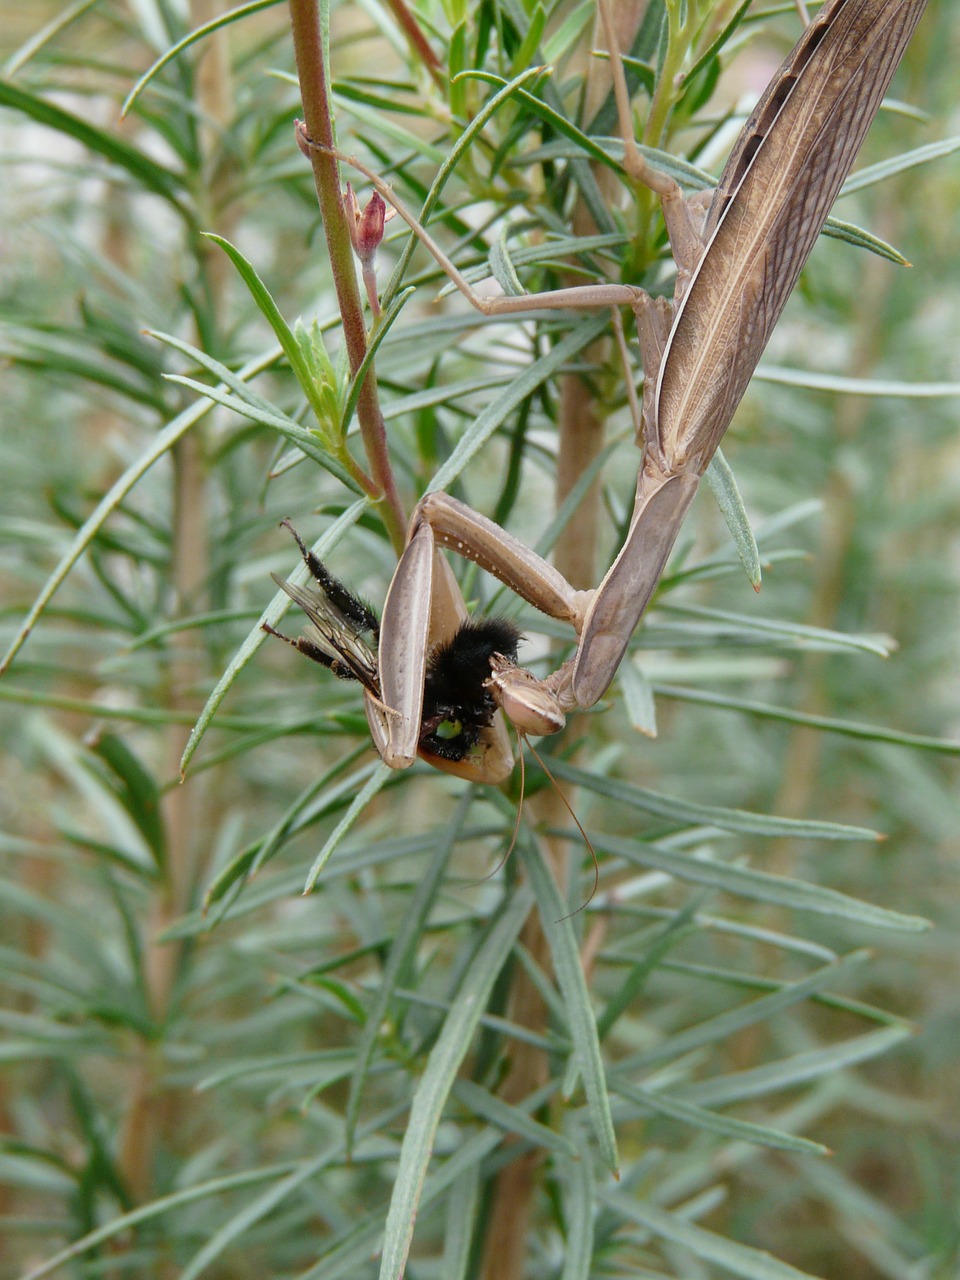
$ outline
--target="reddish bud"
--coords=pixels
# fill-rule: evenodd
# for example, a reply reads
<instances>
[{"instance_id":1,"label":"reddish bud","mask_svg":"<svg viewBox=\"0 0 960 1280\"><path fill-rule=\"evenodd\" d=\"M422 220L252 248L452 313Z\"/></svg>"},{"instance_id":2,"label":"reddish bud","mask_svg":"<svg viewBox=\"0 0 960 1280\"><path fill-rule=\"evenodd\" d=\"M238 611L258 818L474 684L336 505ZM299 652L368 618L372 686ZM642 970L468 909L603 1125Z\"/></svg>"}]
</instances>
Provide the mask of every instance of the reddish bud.
<instances>
[{"instance_id":1,"label":"reddish bud","mask_svg":"<svg viewBox=\"0 0 960 1280\"><path fill-rule=\"evenodd\" d=\"M388 210L384 201L378 193L374 192L365 207L361 210L352 187L348 184L344 193L344 199L351 240L355 253L365 267L372 265L377 249L382 241L385 223L393 214L394 210Z\"/></svg>"},{"instance_id":2,"label":"reddish bud","mask_svg":"<svg viewBox=\"0 0 960 1280\"><path fill-rule=\"evenodd\" d=\"M386 217L386 205L381 196L375 191L360 215L357 225L356 252L362 262L372 257L382 241Z\"/></svg>"}]
</instances>

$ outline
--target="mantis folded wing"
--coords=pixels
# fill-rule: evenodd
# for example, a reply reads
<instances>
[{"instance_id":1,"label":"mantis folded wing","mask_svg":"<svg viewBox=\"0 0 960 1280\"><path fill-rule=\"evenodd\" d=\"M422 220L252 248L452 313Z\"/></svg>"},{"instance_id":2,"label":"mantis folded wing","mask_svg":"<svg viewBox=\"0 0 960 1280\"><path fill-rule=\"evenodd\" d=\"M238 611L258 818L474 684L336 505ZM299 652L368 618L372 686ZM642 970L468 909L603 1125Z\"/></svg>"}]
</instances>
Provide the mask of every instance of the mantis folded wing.
<instances>
[{"instance_id":1,"label":"mantis folded wing","mask_svg":"<svg viewBox=\"0 0 960 1280\"><path fill-rule=\"evenodd\" d=\"M832 0L807 29L752 112L725 167L705 220L703 250L696 264L681 263L680 291L658 366L655 362L659 333L646 337L640 324L645 383L654 383L653 397L645 398L644 447L632 525L623 549L599 587L581 633L572 679L573 702L582 708L596 703L611 682L633 631L652 594L696 487L728 426L781 313L847 175L925 5L925 0ZM648 522L664 525L658 538L642 527ZM683 267L692 271L689 285L683 281Z\"/></svg>"},{"instance_id":2,"label":"mantis folded wing","mask_svg":"<svg viewBox=\"0 0 960 1280\"><path fill-rule=\"evenodd\" d=\"M828 0L774 77L740 134L704 217L702 197L685 200L676 182L645 164L625 130L627 172L659 193L679 276L672 303L619 284L492 300L478 298L375 174L350 160L406 218L474 305L486 313L562 307L629 305L635 313L645 375L640 429L642 456L630 529L618 556L595 591L575 591L552 566L490 521L443 493L428 494L412 515L407 544L387 596L379 643L380 698L368 699L368 714L377 748L389 766L407 767L420 751L427 655L438 634L436 593L449 593L448 569L437 552L449 547L487 569L536 608L573 626L579 640L574 657L542 681L508 659L493 655L487 686L494 701L524 733L543 734L562 728L565 711L595 705L611 683L631 637L656 587L690 504L852 164L927 0ZM498 781L509 768L495 722L481 730L475 753L454 770L475 780ZM615 78L620 71L618 58L611 56Z\"/></svg>"}]
</instances>

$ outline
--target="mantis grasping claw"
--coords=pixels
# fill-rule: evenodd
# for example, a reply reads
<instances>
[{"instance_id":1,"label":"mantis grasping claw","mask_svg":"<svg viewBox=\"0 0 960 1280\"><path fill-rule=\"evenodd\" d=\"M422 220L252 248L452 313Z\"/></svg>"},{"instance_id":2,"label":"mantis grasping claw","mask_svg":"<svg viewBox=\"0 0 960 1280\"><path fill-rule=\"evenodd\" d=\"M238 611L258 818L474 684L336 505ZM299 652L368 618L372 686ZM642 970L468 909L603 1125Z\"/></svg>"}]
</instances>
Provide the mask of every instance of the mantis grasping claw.
<instances>
[{"instance_id":1,"label":"mantis grasping claw","mask_svg":"<svg viewBox=\"0 0 960 1280\"><path fill-rule=\"evenodd\" d=\"M630 306L635 316L645 377L638 440L642 453L633 512L625 543L598 588L577 592L547 562L499 527L445 493L429 493L413 512L405 548L387 595L371 680L364 681L368 719L377 749L388 766L408 767L418 755L474 781L501 781L513 763L497 707L524 733L540 735L561 729L566 711L593 706L610 685L638 622L651 598L690 504L852 164L927 0L828 0L774 77L740 134L707 208L701 194L687 200L674 179L649 167L634 145L619 59L611 47L611 62L621 110L627 172L659 194L678 273L673 302L622 284L587 286L544 294L492 299L478 297L376 174L350 159L417 232L471 302L486 314L534 309ZM439 710L430 692L436 653L462 632L464 605L440 549L451 549L488 570L535 608L572 626L578 639L574 656L543 680L516 664L516 637L475 664L460 704L448 699ZM325 607L317 592L297 596L316 627ZM434 739L462 744L438 756ZM324 597L331 598L322 577L314 570Z\"/></svg>"}]
</instances>

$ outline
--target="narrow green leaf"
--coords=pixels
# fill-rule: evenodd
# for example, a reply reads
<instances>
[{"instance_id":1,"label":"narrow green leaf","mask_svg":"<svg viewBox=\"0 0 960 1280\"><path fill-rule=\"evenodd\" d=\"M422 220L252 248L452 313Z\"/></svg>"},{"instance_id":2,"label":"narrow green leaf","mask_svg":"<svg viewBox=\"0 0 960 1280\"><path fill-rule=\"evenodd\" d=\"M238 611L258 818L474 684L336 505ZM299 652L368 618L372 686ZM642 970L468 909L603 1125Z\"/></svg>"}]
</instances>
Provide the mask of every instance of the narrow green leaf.
<instances>
[{"instance_id":1,"label":"narrow green leaf","mask_svg":"<svg viewBox=\"0 0 960 1280\"><path fill-rule=\"evenodd\" d=\"M760 637L788 641L803 649L835 651L850 650L869 653L886 658L898 647L891 637L880 635L853 635L811 626L699 606L671 602L660 603L658 607L662 612L686 616L712 623L731 625L756 639Z\"/></svg>"},{"instance_id":2,"label":"narrow green leaf","mask_svg":"<svg viewBox=\"0 0 960 1280\"><path fill-rule=\"evenodd\" d=\"M585 135L574 129L567 123L565 128L556 130L567 137L546 143L523 154L522 163L525 168L532 162L563 159L577 160L587 153L587 158L599 161L607 167L622 168L624 152L623 140L618 136ZM640 154L655 167L673 177L683 186L694 191L716 188L717 176L669 152L643 145L637 145Z\"/></svg>"},{"instance_id":3,"label":"narrow green leaf","mask_svg":"<svg viewBox=\"0 0 960 1280\"><path fill-rule=\"evenodd\" d=\"M527 70L534 61L539 61L539 50L546 20L541 0L537 0L531 11L528 10L529 20L527 29L520 44L513 55L509 75L515 76L521 72Z\"/></svg>"},{"instance_id":4,"label":"narrow green leaf","mask_svg":"<svg viewBox=\"0 0 960 1280\"><path fill-rule=\"evenodd\" d=\"M569 257L577 255L587 255L600 250L625 248L629 238L622 232L608 234L589 236L547 236L533 244L512 247L510 254L511 262L515 265L551 265L570 271ZM489 278L490 270L488 257L471 266L461 266L461 273L468 282L475 283ZM438 296L445 297L456 291L456 286L448 282Z\"/></svg>"},{"instance_id":5,"label":"narrow green leaf","mask_svg":"<svg viewBox=\"0 0 960 1280\"><path fill-rule=\"evenodd\" d=\"M578 41L581 35L594 20L596 16L595 0L585 0L563 18L562 22L545 39L542 46L542 57L546 65L553 66L566 56L571 49Z\"/></svg>"},{"instance_id":6,"label":"narrow green leaf","mask_svg":"<svg viewBox=\"0 0 960 1280\"><path fill-rule=\"evenodd\" d=\"M351 1152L363 1089L368 1075L377 1041L400 976L412 959L438 892L452 852L461 834L473 797L470 792L466 792L459 803L453 817L439 840L429 865L420 879L393 939L376 992L368 1010L357 1046L344 1122L347 1150Z\"/></svg>"},{"instance_id":7,"label":"narrow green leaf","mask_svg":"<svg viewBox=\"0 0 960 1280\"><path fill-rule=\"evenodd\" d=\"M474 1165L459 1176L453 1184L448 1198L444 1234L443 1257L439 1274L446 1280L467 1280L473 1244L482 1203L481 1190L481 1171L479 1165Z\"/></svg>"},{"instance_id":8,"label":"narrow green leaf","mask_svg":"<svg viewBox=\"0 0 960 1280\"><path fill-rule=\"evenodd\" d=\"M270 1165L197 1183L185 1189L156 1199L132 1211L118 1215L101 1226L81 1237L21 1275L20 1280L39 1280L100 1245L129 1231L132 1227L161 1218L171 1211L219 1199L224 1194L263 1182L285 1177L302 1166L294 1161Z\"/></svg>"},{"instance_id":9,"label":"narrow green leaf","mask_svg":"<svg viewBox=\"0 0 960 1280\"><path fill-rule=\"evenodd\" d=\"M743 834L807 839L876 841L880 838L874 830L836 823L771 816L676 799L627 782L582 770L561 759L550 756L550 769L558 776L583 787L596 794L667 819L697 826L710 826Z\"/></svg>"},{"instance_id":10,"label":"narrow green leaf","mask_svg":"<svg viewBox=\"0 0 960 1280\"><path fill-rule=\"evenodd\" d=\"M515 375L511 373L459 380L451 383L443 383L408 393L392 399L383 406L383 418L388 421L440 405L452 404L455 400L482 392L488 392L491 388L509 383Z\"/></svg>"},{"instance_id":11,"label":"narrow green leaf","mask_svg":"<svg viewBox=\"0 0 960 1280\"><path fill-rule=\"evenodd\" d=\"M289 605L288 597L278 589L273 599L230 662L205 704L188 740L180 764L181 778L185 773L190 761L220 704L239 674L267 637L262 628L263 623L277 624ZM346 510L329 528L312 549L322 559L338 542L368 508L367 499L361 499ZM301 565L289 578L301 585L306 580L307 568Z\"/></svg>"},{"instance_id":12,"label":"narrow green leaf","mask_svg":"<svg viewBox=\"0 0 960 1280\"><path fill-rule=\"evenodd\" d=\"M251 868L251 875L255 875L272 858L278 853L284 842L292 834L314 824L325 814L342 806L346 796L355 792L358 780L368 769L373 770L374 762L368 765L356 775L341 777L357 759L369 751L369 740L365 740L352 750L339 756L316 784L311 784L263 839Z\"/></svg>"},{"instance_id":13,"label":"narrow green leaf","mask_svg":"<svg viewBox=\"0 0 960 1280\"><path fill-rule=\"evenodd\" d=\"M642 1112L662 1116L690 1126L698 1132L709 1132L727 1140L748 1142L753 1145L803 1154L823 1156L830 1154L830 1149L822 1144L766 1126L721 1115L658 1090L644 1089L621 1079L615 1074L610 1076L610 1086L613 1093L638 1106Z\"/></svg>"},{"instance_id":14,"label":"narrow green leaf","mask_svg":"<svg viewBox=\"0 0 960 1280\"><path fill-rule=\"evenodd\" d=\"M236 609L220 609L196 614L191 617L174 619L160 622L137 635L128 645L128 652L133 653L140 649L150 647L175 635L215 628L236 622L251 622L257 614L255 610L244 608Z\"/></svg>"},{"instance_id":15,"label":"narrow green leaf","mask_svg":"<svg viewBox=\"0 0 960 1280\"><path fill-rule=\"evenodd\" d=\"M422 99L416 96L415 86L409 81L364 80L356 76L341 76L335 81L336 97L346 102L361 104L374 110L385 111L395 115L400 114L422 119L423 109ZM370 88L371 84L377 85L378 89ZM403 95L410 95L409 100Z\"/></svg>"},{"instance_id":16,"label":"narrow green leaf","mask_svg":"<svg viewBox=\"0 0 960 1280\"><path fill-rule=\"evenodd\" d=\"M544 101L521 87L519 80L508 86L497 97L507 90L567 141L564 145L568 148L565 154L572 159L592 159L610 168L619 163L608 151L598 144L598 140L587 135L559 111L550 106ZM492 85L505 85L503 78L492 73L480 70L472 70L463 74L467 78L476 79ZM524 165L537 160L546 153L546 148L537 148L534 152L524 153ZM570 143L573 143L573 151L569 150ZM622 158L622 144L619 157Z\"/></svg>"},{"instance_id":17,"label":"narrow green leaf","mask_svg":"<svg viewBox=\"0 0 960 1280\"><path fill-rule=\"evenodd\" d=\"M8 79L12 79L49 43L85 12L95 6L100 0L75 0L57 13L10 55L3 69L3 76Z\"/></svg>"},{"instance_id":18,"label":"narrow green leaf","mask_svg":"<svg viewBox=\"0 0 960 1280\"><path fill-rule=\"evenodd\" d=\"M193 715L188 712L177 712L162 708L119 707L105 702L97 702L81 698L64 697L37 690L18 687L13 684L0 685L0 702L4 702L60 710L93 719L128 721L133 724L156 725L193 723Z\"/></svg>"},{"instance_id":19,"label":"narrow green leaf","mask_svg":"<svg viewBox=\"0 0 960 1280\"><path fill-rule=\"evenodd\" d=\"M740 1244L695 1225L677 1213L669 1213L655 1206L648 1200L642 1201L618 1192L608 1192L602 1197L609 1208L622 1218L646 1228L655 1235L691 1252L695 1256L745 1280L817 1280L817 1277L778 1260L766 1252Z\"/></svg>"},{"instance_id":20,"label":"narrow green leaf","mask_svg":"<svg viewBox=\"0 0 960 1280\"><path fill-rule=\"evenodd\" d=\"M684 1031L671 1032L659 1043L631 1058L631 1067L648 1068L657 1063L672 1061L706 1045L722 1043L747 1027L765 1022L784 1010L821 992L827 986L842 978L847 970L857 967L870 958L868 951L858 951L823 966L804 978L780 984L779 989L700 1022Z\"/></svg>"},{"instance_id":21,"label":"narrow green leaf","mask_svg":"<svg viewBox=\"0 0 960 1280\"><path fill-rule=\"evenodd\" d=\"M577 1157L580 1150L567 1138L535 1120L518 1107L508 1104L478 1084L467 1080L459 1080L454 1084L453 1095L469 1110L479 1118L498 1127L505 1134L514 1134L527 1140L533 1146L555 1154Z\"/></svg>"},{"instance_id":22,"label":"narrow green leaf","mask_svg":"<svg viewBox=\"0 0 960 1280\"><path fill-rule=\"evenodd\" d=\"M449 153L430 142L415 130L407 128L378 108L368 107L351 96L341 93L336 82L332 96L335 106L343 110L338 113L344 117L351 117L369 128L377 138L395 144L390 149L393 154L405 154L423 159L433 171L444 163ZM285 78L299 89L297 78L278 73L281 79Z\"/></svg>"},{"instance_id":23,"label":"narrow green leaf","mask_svg":"<svg viewBox=\"0 0 960 1280\"><path fill-rule=\"evenodd\" d=\"M706 478L736 545L738 554L755 591L760 589L762 577L760 557L755 537L733 472L722 453L718 447L706 473Z\"/></svg>"},{"instance_id":24,"label":"narrow green leaf","mask_svg":"<svg viewBox=\"0 0 960 1280\"><path fill-rule=\"evenodd\" d=\"M873 253L899 266L909 265L908 261L900 251L874 234L854 224L830 216L824 226L823 234L829 237Z\"/></svg>"},{"instance_id":25,"label":"narrow green leaf","mask_svg":"<svg viewBox=\"0 0 960 1280\"><path fill-rule=\"evenodd\" d=\"M596 1022L572 924L538 841L532 839L522 843L522 855L536 896L543 929L549 944L559 987L564 1000L566 1018L574 1046L577 1067L583 1080L590 1123L604 1162L617 1175L619 1161Z\"/></svg>"},{"instance_id":26,"label":"narrow green leaf","mask_svg":"<svg viewBox=\"0 0 960 1280\"><path fill-rule=\"evenodd\" d=\"M913 1033L909 1027L901 1025L879 1029L825 1048L798 1053L790 1057L755 1068L719 1077L677 1090L683 1099L707 1106L722 1106L794 1087L844 1070L885 1053L895 1046L911 1038Z\"/></svg>"},{"instance_id":27,"label":"narrow green leaf","mask_svg":"<svg viewBox=\"0 0 960 1280\"><path fill-rule=\"evenodd\" d=\"M878 379L865 379L800 370L762 363L757 369L754 376L769 383L814 389L849 395L922 399L952 398L960 396L960 382L908 382Z\"/></svg>"},{"instance_id":28,"label":"narrow green leaf","mask_svg":"<svg viewBox=\"0 0 960 1280\"><path fill-rule=\"evenodd\" d=\"M667 953L686 938L708 924L708 918L700 918L699 911L709 894L705 893L692 897L679 911L670 914L663 925L630 968L619 988L609 999L597 1021L599 1035L602 1040L641 993L650 975L663 964Z\"/></svg>"},{"instance_id":29,"label":"narrow green leaf","mask_svg":"<svg viewBox=\"0 0 960 1280\"><path fill-rule=\"evenodd\" d=\"M353 793L356 788L356 777L341 778L342 774L368 749L368 743L363 743L335 761L317 780L310 783L274 826L263 838L234 856L217 874L204 893L202 911L209 917L208 924L211 929L220 921L217 915L209 916L210 911L241 880L248 881L277 854L296 829L300 829L301 820L309 809L310 821L315 821L320 814L338 805L344 795Z\"/></svg>"},{"instance_id":30,"label":"narrow green leaf","mask_svg":"<svg viewBox=\"0 0 960 1280\"><path fill-rule=\"evenodd\" d=\"M156 780L122 738L112 733L100 733L92 743L92 751L106 763L120 783L118 797L123 807L132 819L150 851L158 868L163 868L166 860L166 843L161 804L162 796Z\"/></svg>"},{"instance_id":31,"label":"narrow green leaf","mask_svg":"<svg viewBox=\"0 0 960 1280\"><path fill-rule=\"evenodd\" d=\"M157 330L151 329L145 331L147 335L177 351L207 370L239 398L266 414L276 413L275 407L252 387L248 380L200 348L174 335ZM270 366L278 362L283 350L278 346L260 358L270 358Z\"/></svg>"},{"instance_id":32,"label":"narrow green leaf","mask_svg":"<svg viewBox=\"0 0 960 1280\"><path fill-rule=\"evenodd\" d=\"M960 755L960 741L951 740L919 735L867 724L794 711L783 707L701 690L657 683L652 686L657 696L733 710L752 715L815 728L840 735L870 741L875 741L951 755Z\"/></svg>"},{"instance_id":33,"label":"narrow green leaf","mask_svg":"<svg viewBox=\"0 0 960 1280\"><path fill-rule=\"evenodd\" d=\"M542 358L528 367L503 391L489 403L459 440L452 453L427 486L426 492L447 490L475 455L497 429L515 410L524 399L550 378L603 331L608 322L605 314L581 321Z\"/></svg>"},{"instance_id":34,"label":"narrow green leaf","mask_svg":"<svg viewBox=\"0 0 960 1280\"><path fill-rule=\"evenodd\" d=\"M216 387L182 375L165 375L167 380L183 386L225 408L230 409L251 421L276 432L295 445L308 457L329 473L354 494L360 494L360 487L343 465L323 444L317 433L305 428L292 419L273 410L262 410L244 399L234 396Z\"/></svg>"},{"instance_id":35,"label":"narrow green leaf","mask_svg":"<svg viewBox=\"0 0 960 1280\"><path fill-rule=\"evenodd\" d=\"M92 125L87 121L7 81L0 81L0 105L19 111L44 126L71 137L93 152L130 174L137 184L162 197L189 223L193 216L182 202L183 186L179 175L161 165L130 144Z\"/></svg>"},{"instance_id":36,"label":"narrow green leaf","mask_svg":"<svg viewBox=\"0 0 960 1280\"><path fill-rule=\"evenodd\" d=\"M637 865L656 868L682 880L711 886L739 896L776 904L786 908L842 918L863 926L914 933L928 930L931 924L924 919L881 908L827 888L754 870L691 857L668 850L662 846L592 833L592 841L597 850L620 856Z\"/></svg>"},{"instance_id":37,"label":"narrow green leaf","mask_svg":"<svg viewBox=\"0 0 960 1280\"><path fill-rule=\"evenodd\" d=\"M271 294L255 269L238 248L222 237L211 232L204 232L205 237L222 248L233 263L256 305L270 325L302 389L321 424L323 420L322 406L319 402L311 371L304 357L296 338L273 299Z\"/></svg>"},{"instance_id":38,"label":"narrow green leaf","mask_svg":"<svg viewBox=\"0 0 960 1280\"><path fill-rule=\"evenodd\" d=\"M78 531L15 635L0 665L0 676L4 673L24 643L49 602L80 558L94 540L109 516L120 507L123 500L155 462L166 454L178 440L210 411L212 403L206 402L187 408L159 432L143 455L117 479ZM238 371L241 378L252 377L272 362L259 358Z\"/></svg>"},{"instance_id":39,"label":"narrow green leaf","mask_svg":"<svg viewBox=\"0 0 960 1280\"><path fill-rule=\"evenodd\" d=\"M781 984L774 980L736 970L675 960L665 959L661 962L665 969L736 990L754 993L777 992ZM852 998L827 992L815 993L810 996L813 1003L887 1026L902 1023L896 1015ZM760 930L754 934L755 940L774 945L794 954L831 961L838 958L826 949L804 944L801 939L790 939L783 935L768 934L764 939ZM698 924L746 938L751 937L751 931L738 928L733 921L698 916Z\"/></svg>"},{"instance_id":40,"label":"narrow green leaf","mask_svg":"<svg viewBox=\"0 0 960 1280\"><path fill-rule=\"evenodd\" d=\"M500 916L494 921L464 976L459 991L429 1056L411 1106L386 1223L380 1280L402 1280L411 1243L416 1215L432 1151L434 1139L447 1098L495 982L511 952L533 901L529 891L520 890L506 903Z\"/></svg>"},{"instance_id":41,"label":"narrow green leaf","mask_svg":"<svg viewBox=\"0 0 960 1280\"><path fill-rule=\"evenodd\" d=\"M327 862L374 797L382 788L393 772L387 765L380 761L371 767L372 772L345 814L327 840L317 856L308 873L303 891L305 895L312 892L321 873ZM367 770L362 770L357 776L362 776Z\"/></svg>"},{"instance_id":42,"label":"narrow green leaf","mask_svg":"<svg viewBox=\"0 0 960 1280\"><path fill-rule=\"evenodd\" d=\"M5 323L0 334L0 359L33 370L54 381L58 374L71 381L80 379L106 388L136 403L145 405L162 415L167 407L154 370L139 351L140 363L128 358L120 360L114 351L103 349L97 336L88 332L71 332L61 327L43 324L33 327Z\"/></svg>"},{"instance_id":43,"label":"narrow green leaf","mask_svg":"<svg viewBox=\"0 0 960 1280\"><path fill-rule=\"evenodd\" d=\"M693 80L710 62L717 58L721 50L738 28L751 0L742 0L742 2L732 15L729 20L704 52L690 68L684 72L685 83Z\"/></svg>"},{"instance_id":44,"label":"narrow green leaf","mask_svg":"<svg viewBox=\"0 0 960 1280\"><path fill-rule=\"evenodd\" d=\"M515 268L506 242L507 231L504 226L491 246L489 256L489 265L492 276L499 284L505 295L510 296L521 296L524 290Z\"/></svg>"},{"instance_id":45,"label":"narrow green leaf","mask_svg":"<svg viewBox=\"0 0 960 1280\"><path fill-rule=\"evenodd\" d=\"M253 1L225 13L195 29L167 50L139 79L124 101L121 108L121 117L125 116L142 91L161 70L189 47L221 28L233 22L265 9L279 4L283 0L251 0Z\"/></svg>"},{"instance_id":46,"label":"narrow green leaf","mask_svg":"<svg viewBox=\"0 0 960 1280\"><path fill-rule=\"evenodd\" d=\"M468 31L466 22L462 21L455 25L451 35L448 47L449 103L452 118L458 121L463 120L467 113L466 84L457 78L467 65L468 54L467 47Z\"/></svg>"},{"instance_id":47,"label":"narrow green leaf","mask_svg":"<svg viewBox=\"0 0 960 1280\"><path fill-rule=\"evenodd\" d=\"M933 142L863 168L846 179L841 189L838 199L915 167L952 154L960 148L960 135Z\"/></svg>"},{"instance_id":48,"label":"narrow green leaf","mask_svg":"<svg viewBox=\"0 0 960 1280\"><path fill-rule=\"evenodd\" d=\"M554 1158L561 1185L564 1233L564 1259L560 1280L589 1280L592 1269L594 1250L594 1225L596 1209L596 1189L593 1166L577 1116L570 1116L570 1127L574 1135L574 1146L582 1154L574 1158L559 1156Z\"/></svg>"},{"instance_id":49,"label":"narrow green leaf","mask_svg":"<svg viewBox=\"0 0 960 1280\"><path fill-rule=\"evenodd\" d=\"M621 664L618 673L618 681L631 725L639 732L650 738L656 738L657 734L656 710L653 687L635 662L629 658Z\"/></svg>"},{"instance_id":50,"label":"narrow green leaf","mask_svg":"<svg viewBox=\"0 0 960 1280\"><path fill-rule=\"evenodd\" d=\"M239 1242L253 1226L279 1207L295 1198L301 1186L341 1159L343 1154L336 1145L332 1150L319 1157L305 1162L286 1176L277 1180L241 1209L229 1215L226 1221L212 1233L179 1274L178 1280L194 1280L228 1249Z\"/></svg>"},{"instance_id":51,"label":"narrow green leaf","mask_svg":"<svg viewBox=\"0 0 960 1280\"><path fill-rule=\"evenodd\" d=\"M374 1256L383 1233L382 1213L378 1208L357 1224L352 1223L326 1247L319 1263L305 1272L299 1272L298 1280L351 1280L368 1267L370 1258ZM498 1129L490 1128L467 1138L447 1160L427 1178L420 1200L421 1213L438 1201L448 1187L456 1184L468 1171L478 1168L503 1141Z\"/></svg>"}]
</instances>

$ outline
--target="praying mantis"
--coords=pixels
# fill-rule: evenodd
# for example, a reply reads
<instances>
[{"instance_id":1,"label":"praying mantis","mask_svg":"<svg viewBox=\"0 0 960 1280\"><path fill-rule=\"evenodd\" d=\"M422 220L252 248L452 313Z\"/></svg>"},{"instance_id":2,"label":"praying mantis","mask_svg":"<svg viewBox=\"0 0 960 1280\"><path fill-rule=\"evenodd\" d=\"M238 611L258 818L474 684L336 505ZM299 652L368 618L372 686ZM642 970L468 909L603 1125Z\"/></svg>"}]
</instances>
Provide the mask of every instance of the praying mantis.
<instances>
[{"instance_id":1,"label":"praying mantis","mask_svg":"<svg viewBox=\"0 0 960 1280\"><path fill-rule=\"evenodd\" d=\"M549 308L629 307L634 314L644 372L642 408L635 425L641 456L632 517L623 546L596 590L575 590L553 566L492 521L444 492L431 492L416 506L380 619L340 584L296 538L315 585L306 589L278 583L305 611L310 622L303 637L288 642L339 675L360 680L373 742L387 766L404 769L418 758L472 781L499 783L510 773L514 762L501 711L522 735L540 736L561 730L568 712L593 707L607 691L654 591L702 478L730 422L926 5L926 0L828 0L777 72L744 126L708 203L702 193L686 199L675 180L647 164L634 143L623 75L611 35L606 0L601 0L623 133L627 174L659 195L678 274L673 299L652 298L637 287L611 283L515 297L480 298L376 174L355 160L348 160L408 222L471 303L486 315ZM536 609L572 627L577 639L575 654L543 679L517 665L518 633L502 620L467 620L462 595L441 550L450 549L487 570Z\"/></svg>"}]
</instances>

